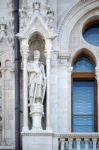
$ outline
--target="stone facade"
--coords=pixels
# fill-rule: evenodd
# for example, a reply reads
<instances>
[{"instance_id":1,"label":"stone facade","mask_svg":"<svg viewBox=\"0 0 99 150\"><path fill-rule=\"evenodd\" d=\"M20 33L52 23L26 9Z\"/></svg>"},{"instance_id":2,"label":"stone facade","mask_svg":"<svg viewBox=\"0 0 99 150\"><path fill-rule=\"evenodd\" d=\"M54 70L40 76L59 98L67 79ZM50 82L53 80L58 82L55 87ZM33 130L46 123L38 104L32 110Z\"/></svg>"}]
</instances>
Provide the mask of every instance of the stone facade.
<instances>
[{"instance_id":1,"label":"stone facade","mask_svg":"<svg viewBox=\"0 0 99 150\"><path fill-rule=\"evenodd\" d=\"M62 138L61 143L61 150L62 150L62 143L64 144L65 139L68 138L69 140L69 147L73 138L77 138L78 144L77 149L79 150L79 141L78 139L85 138L85 141L91 137L93 141L94 150L96 149L95 147L96 141L99 137L98 133L90 135L86 133L82 135L80 134L72 134L71 129L71 85L72 63L75 57L81 53L84 52L90 56L93 57L96 63L96 74L97 86L99 86L99 47L94 46L85 41L82 34L83 29L86 24L99 19L99 0L36 0L20 0L20 31L16 34L20 41L20 51L22 59L20 71L21 77L20 86L21 100L20 104L21 108L20 114L21 118L21 135L22 141L21 145L23 150L58 150L59 140L57 139ZM13 8L13 4L12 0L6 0L0 2L0 145L0 149L15 149L15 87L14 50L13 45L14 41ZM31 117L29 117L28 96L28 76L27 72L28 68L28 63L33 61L33 51L36 49L40 50L41 56L41 61L45 66L47 82L46 89L46 95L44 99L43 105L43 110L39 110L42 109L34 106L36 114L44 113L44 116L42 120L42 128L38 128L31 131ZM99 130L99 122L98 124L98 132ZM86 145L86 150L88 149L87 144ZM99 87L98 88L98 96L99 94ZM99 109L98 112L99 115Z\"/></svg>"}]
</instances>

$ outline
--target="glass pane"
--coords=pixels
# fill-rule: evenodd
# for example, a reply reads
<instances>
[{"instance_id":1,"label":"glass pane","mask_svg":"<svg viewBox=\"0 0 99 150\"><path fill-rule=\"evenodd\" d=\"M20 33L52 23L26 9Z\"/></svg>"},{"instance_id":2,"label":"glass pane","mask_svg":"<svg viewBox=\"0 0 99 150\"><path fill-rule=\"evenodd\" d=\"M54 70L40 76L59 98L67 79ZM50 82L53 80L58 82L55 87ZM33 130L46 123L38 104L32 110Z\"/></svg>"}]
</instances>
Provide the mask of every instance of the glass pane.
<instances>
[{"instance_id":1,"label":"glass pane","mask_svg":"<svg viewBox=\"0 0 99 150\"><path fill-rule=\"evenodd\" d=\"M74 64L73 69L74 72L93 72L94 71L94 67L91 61L88 59L84 57L82 57L78 59L78 61Z\"/></svg>"},{"instance_id":2,"label":"glass pane","mask_svg":"<svg viewBox=\"0 0 99 150\"><path fill-rule=\"evenodd\" d=\"M83 35L85 39L87 42L96 46L99 46L99 24L94 24L96 25L93 25L85 31Z\"/></svg>"},{"instance_id":3,"label":"glass pane","mask_svg":"<svg viewBox=\"0 0 99 150\"><path fill-rule=\"evenodd\" d=\"M73 86L73 131L76 132L94 132L94 81L74 81Z\"/></svg>"}]
</instances>

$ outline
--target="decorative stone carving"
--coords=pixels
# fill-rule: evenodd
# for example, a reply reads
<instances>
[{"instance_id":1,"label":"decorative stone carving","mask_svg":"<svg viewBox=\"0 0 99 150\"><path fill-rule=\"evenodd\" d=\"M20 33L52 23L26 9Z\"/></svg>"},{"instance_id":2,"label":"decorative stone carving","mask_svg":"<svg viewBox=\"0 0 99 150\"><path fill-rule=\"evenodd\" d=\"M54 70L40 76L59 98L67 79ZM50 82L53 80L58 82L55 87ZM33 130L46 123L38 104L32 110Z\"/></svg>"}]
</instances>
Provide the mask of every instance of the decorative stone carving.
<instances>
[{"instance_id":1,"label":"decorative stone carving","mask_svg":"<svg viewBox=\"0 0 99 150\"><path fill-rule=\"evenodd\" d=\"M5 69L11 72L15 71L14 70L14 62L10 60L6 60L5 63Z\"/></svg>"},{"instance_id":2,"label":"decorative stone carving","mask_svg":"<svg viewBox=\"0 0 99 150\"><path fill-rule=\"evenodd\" d=\"M27 27L27 22L31 24L31 20L32 20L34 16L40 16L48 26L49 28L53 28L54 16L54 11L51 10L46 3L46 1L38 2L36 1L32 2L28 1L30 2L26 2L22 8L21 10L20 8L20 31L24 31L22 30Z\"/></svg>"},{"instance_id":3,"label":"decorative stone carving","mask_svg":"<svg viewBox=\"0 0 99 150\"><path fill-rule=\"evenodd\" d=\"M34 61L29 63L28 64L29 80L29 98L30 104L29 102L30 110L30 114L33 120L33 125L31 125L35 128L41 128L41 118L43 114L43 104L42 106L43 102L46 88L46 78L44 69L44 65L39 61L40 57L40 52L37 50L35 50L34 53Z\"/></svg>"},{"instance_id":4,"label":"decorative stone carving","mask_svg":"<svg viewBox=\"0 0 99 150\"><path fill-rule=\"evenodd\" d=\"M6 24L2 24L1 22L0 27L0 41L1 41L5 38L6 34Z\"/></svg>"},{"instance_id":5,"label":"decorative stone carving","mask_svg":"<svg viewBox=\"0 0 99 150\"><path fill-rule=\"evenodd\" d=\"M11 47L13 46L14 42L13 38L14 40L14 22L13 9L13 5L12 0L8 0L7 4L8 10L8 15L9 17L7 23L7 39Z\"/></svg>"},{"instance_id":6,"label":"decorative stone carving","mask_svg":"<svg viewBox=\"0 0 99 150\"><path fill-rule=\"evenodd\" d=\"M52 29L53 28L54 18L54 11L48 10L47 14L48 16L48 27Z\"/></svg>"},{"instance_id":7,"label":"decorative stone carving","mask_svg":"<svg viewBox=\"0 0 99 150\"><path fill-rule=\"evenodd\" d=\"M37 12L40 11L40 3L38 2L34 2L33 4L33 8L34 12L37 11Z\"/></svg>"}]
</instances>

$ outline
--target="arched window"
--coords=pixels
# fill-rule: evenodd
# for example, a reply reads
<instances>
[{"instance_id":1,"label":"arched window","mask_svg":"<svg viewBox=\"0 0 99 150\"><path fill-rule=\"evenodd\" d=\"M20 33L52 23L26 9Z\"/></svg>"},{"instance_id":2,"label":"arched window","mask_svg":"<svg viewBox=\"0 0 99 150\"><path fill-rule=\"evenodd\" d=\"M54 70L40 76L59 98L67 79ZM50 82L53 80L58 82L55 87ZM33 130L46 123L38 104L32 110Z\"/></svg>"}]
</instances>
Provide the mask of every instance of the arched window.
<instances>
[{"instance_id":1,"label":"arched window","mask_svg":"<svg viewBox=\"0 0 99 150\"><path fill-rule=\"evenodd\" d=\"M83 33L83 36L86 41L91 44L95 46L99 46L99 22L95 22L97 23L93 23L90 25L87 26L89 27L85 27L85 29Z\"/></svg>"},{"instance_id":2,"label":"arched window","mask_svg":"<svg viewBox=\"0 0 99 150\"><path fill-rule=\"evenodd\" d=\"M94 69L94 62L89 58L85 56L87 55L83 55L79 57L78 57L74 63L73 64L72 82L72 131L75 132L96 132L97 130L97 92L95 76Z\"/></svg>"}]
</instances>

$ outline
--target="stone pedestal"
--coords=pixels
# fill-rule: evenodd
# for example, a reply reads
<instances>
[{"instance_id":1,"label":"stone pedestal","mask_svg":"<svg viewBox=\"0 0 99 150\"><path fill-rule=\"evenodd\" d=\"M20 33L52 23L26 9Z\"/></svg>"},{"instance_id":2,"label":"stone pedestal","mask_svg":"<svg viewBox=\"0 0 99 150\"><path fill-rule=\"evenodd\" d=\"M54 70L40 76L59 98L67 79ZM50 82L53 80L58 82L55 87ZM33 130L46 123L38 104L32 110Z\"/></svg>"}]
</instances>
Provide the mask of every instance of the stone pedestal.
<instances>
[{"instance_id":1,"label":"stone pedestal","mask_svg":"<svg viewBox=\"0 0 99 150\"><path fill-rule=\"evenodd\" d=\"M43 105L39 103L35 103L30 107L30 111L31 113L30 114L32 118L32 122L33 126L32 124L32 130L37 129L42 129L41 125L41 121L43 114L44 116L43 109Z\"/></svg>"},{"instance_id":2,"label":"stone pedestal","mask_svg":"<svg viewBox=\"0 0 99 150\"><path fill-rule=\"evenodd\" d=\"M52 135L48 133L43 134L45 133L44 132L42 133L33 133L29 132L31 133L27 132L29 133L24 133L22 134L23 136L22 140L23 139L22 143L23 142L22 146L23 144L23 146L22 150L52 150Z\"/></svg>"}]
</instances>

